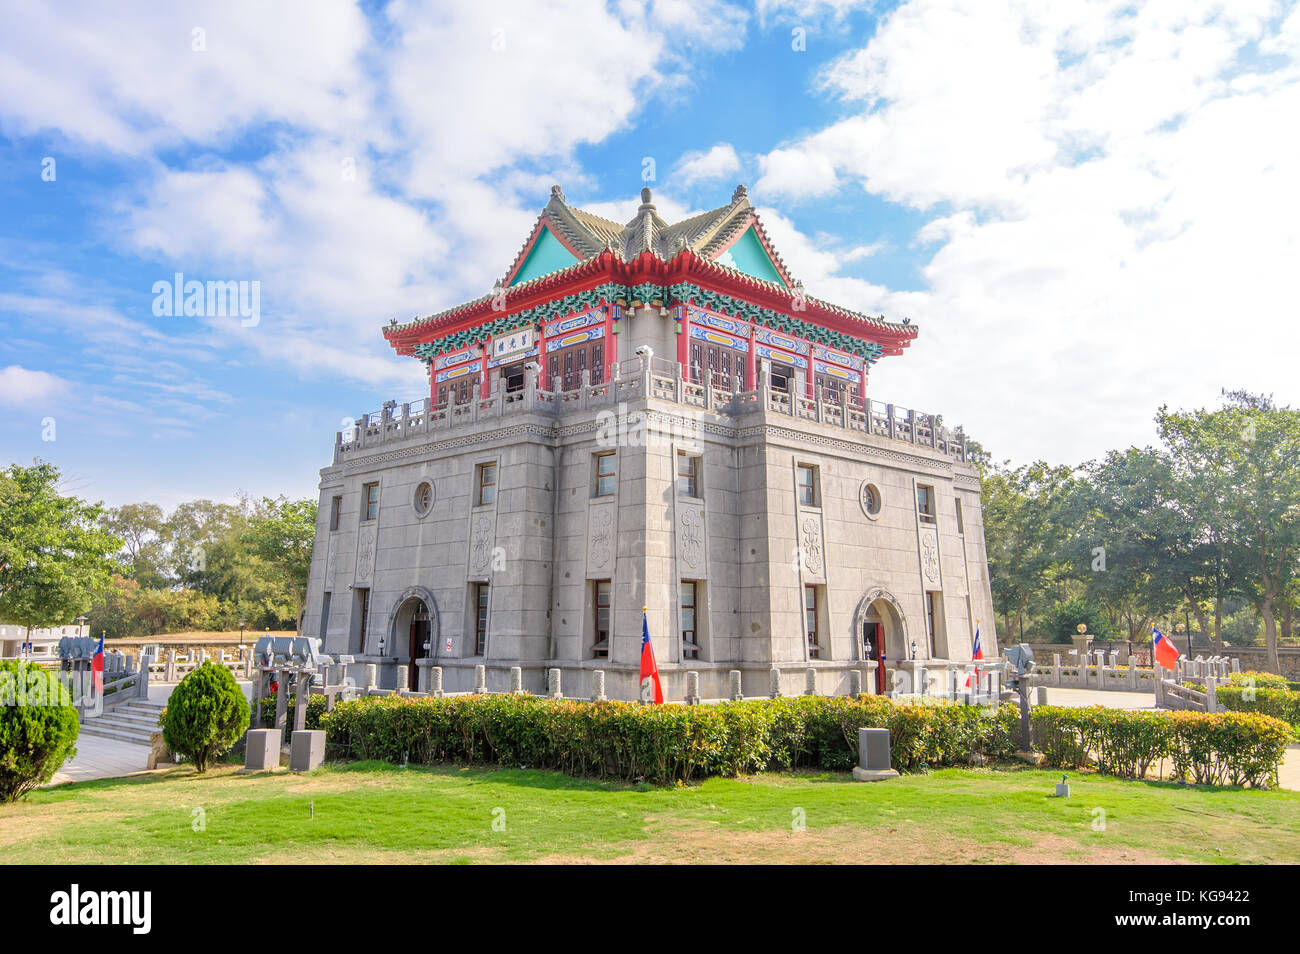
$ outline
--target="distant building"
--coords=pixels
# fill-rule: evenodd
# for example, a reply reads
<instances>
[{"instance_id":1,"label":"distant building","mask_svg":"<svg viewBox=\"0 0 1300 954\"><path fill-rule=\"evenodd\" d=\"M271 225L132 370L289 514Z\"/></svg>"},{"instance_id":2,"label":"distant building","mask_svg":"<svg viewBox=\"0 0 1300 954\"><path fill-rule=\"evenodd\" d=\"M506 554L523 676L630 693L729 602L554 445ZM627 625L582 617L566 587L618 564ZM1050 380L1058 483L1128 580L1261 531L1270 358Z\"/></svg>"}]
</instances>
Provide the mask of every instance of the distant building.
<instances>
[{"instance_id":1,"label":"distant building","mask_svg":"<svg viewBox=\"0 0 1300 954\"><path fill-rule=\"evenodd\" d=\"M17 625L0 623L0 659L26 658L33 661L52 660L59 660L58 641L64 637L89 636L87 624L72 624L56 627L33 629L29 636L26 627ZM31 646L24 650L25 642L30 642Z\"/></svg>"},{"instance_id":2,"label":"distant building","mask_svg":"<svg viewBox=\"0 0 1300 954\"><path fill-rule=\"evenodd\" d=\"M918 334L917 326L869 316L808 296L789 274L740 186L728 205L671 225L658 216L647 188L636 216L625 226L569 206L557 186L529 238L493 293L428 317L388 325L383 334L398 353L424 361L431 382L428 400L388 404L336 437L333 462L321 471L320 515L308 589L305 633L323 638L325 651L379 664L381 686L394 688L398 664L408 666L406 688L425 688L429 666L442 666L447 691L472 688L474 666L485 665L490 690L506 689L511 666L522 667L525 689L541 691L547 667L561 668L565 695L589 695L592 670L604 670L610 697L636 698L643 605L668 698L682 699L688 670L699 672L702 697L725 696L728 670L741 670L746 694L766 694L770 669L780 669L783 692L800 693L810 667L822 693L844 692L867 660L969 659L977 618L986 657L996 653L977 471L967 462L965 437L931 416L868 399L870 370L881 357L900 355Z\"/></svg>"}]
</instances>

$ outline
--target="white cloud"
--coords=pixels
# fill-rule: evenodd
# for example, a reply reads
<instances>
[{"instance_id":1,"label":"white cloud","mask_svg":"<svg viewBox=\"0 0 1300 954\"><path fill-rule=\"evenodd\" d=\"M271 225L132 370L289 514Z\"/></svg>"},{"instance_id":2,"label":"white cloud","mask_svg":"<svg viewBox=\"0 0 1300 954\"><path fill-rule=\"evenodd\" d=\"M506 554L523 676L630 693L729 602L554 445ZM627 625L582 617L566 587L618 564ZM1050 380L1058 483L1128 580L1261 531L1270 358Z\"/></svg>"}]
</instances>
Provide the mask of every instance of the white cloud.
<instances>
[{"instance_id":1,"label":"white cloud","mask_svg":"<svg viewBox=\"0 0 1300 954\"><path fill-rule=\"evenodd\" d=\"M705 151L688 152L682 156L672 175L673 180L685 189L700 183L710 183L733 175L740 170L741 164L734 147L728 143L720 143Z\"/></svg>"},{"instance_id":2,"label":"white cloud","mask_svg":"<svg viewBox=\"0 0 1300 954\"><path fill-rule=\"evenodd\" d=\"M867 45L832 64L822 83L860 111L770 153L764 166L767 188L779 196L821 195L851 183L913 208L939 211L915 236L918 244L936 243L921 292L880 291L879 306L891 316L911 315L922 334L903 358L883 361L873 374L875 396L946 413L1000 454L1074 461L1154 436L1150 420L1158 404L1213 405L1221 387L1249 387L1295 401L1294 355L1300 352L1291 275L1300 247L1300 78L1295 57L1296 14L1272 3L1041 5L915 0L891 13ZM1253 44L1287 60L1259 61Z\"/></svg>"},{"instance_id":3,"label":"white cloud","mask_svg":"<svg viewBox=\"0 0 1300 954\"><path fill-rule=\"evenodd\" d=\"M0 404L11 406L24 406L36 404L59 397L67 388L67 383L57 376L44 371L27 369L17 365L10 365L0 370Z\"/></svg>"}]
</instances>

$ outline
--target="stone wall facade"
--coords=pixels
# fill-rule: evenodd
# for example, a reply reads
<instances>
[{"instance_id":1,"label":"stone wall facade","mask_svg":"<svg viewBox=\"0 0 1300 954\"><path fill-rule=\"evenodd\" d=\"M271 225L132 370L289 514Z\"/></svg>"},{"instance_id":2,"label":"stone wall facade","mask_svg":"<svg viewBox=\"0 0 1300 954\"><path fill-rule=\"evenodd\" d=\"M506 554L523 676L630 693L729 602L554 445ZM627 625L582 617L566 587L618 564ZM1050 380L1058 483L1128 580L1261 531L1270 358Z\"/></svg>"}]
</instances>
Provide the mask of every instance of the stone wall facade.
<instances>
[{"instance_id":1,"label":"stone wall facade","mask_svg":"<svg viewBox=\"0 0 1300 954\"><path fill-rule=\"evenodd\" d=\"M397 665L441 666L447 692L472 689L475 665L486 665L489 690L508 689L510 667L521 666L525 690L543 692L548 667L562 669L565 696L591 695L591 672L602 669L610 698L637 698L643 605L667 699L684 697L687 671L698 671L703 698L726 697L728 671L739 668L748 694L767 694L771 668L780 669L783 693L803 693L806 669L815 668L818 692L845 693L853 669L864 672L864 622L880 623L888 666L902 658L969 660L977 618L986 659L997 656L977 475L960 446L941 441L934 418L925 432L912 414L906 440L896 436L893 408L888 411L890 436L873 433L871 410L854 414L769 390L762 377L751 393L723 393L683 382L679 371L653 370L648 360L626 362L609 383L568 392L544 391L532 369L525 389L443 409L387 409L336 446L335 461L321 471L319 519L303 630L322 639L325 652L379 665L381 687L396 688ZM696 583L698 659L687 656L682 639L682 581ZM607 657L594 653L598 583L609 580L611 631ZM696 495L678 492L678 455L696 458ZM597 455L614 452L613 493L598 493ZM805 601L813 599L819 644L813 658L804 633ZM496 465L492 501L479 502L480 469ZM487 602L484 652L476 652L480 594ZM800 500L800 467L812 468L813 502ZM366 520L366 484L378 483L377 515ZM927 488L934 521L918 511L918 486Z\"/></svg>"}]
</instances>

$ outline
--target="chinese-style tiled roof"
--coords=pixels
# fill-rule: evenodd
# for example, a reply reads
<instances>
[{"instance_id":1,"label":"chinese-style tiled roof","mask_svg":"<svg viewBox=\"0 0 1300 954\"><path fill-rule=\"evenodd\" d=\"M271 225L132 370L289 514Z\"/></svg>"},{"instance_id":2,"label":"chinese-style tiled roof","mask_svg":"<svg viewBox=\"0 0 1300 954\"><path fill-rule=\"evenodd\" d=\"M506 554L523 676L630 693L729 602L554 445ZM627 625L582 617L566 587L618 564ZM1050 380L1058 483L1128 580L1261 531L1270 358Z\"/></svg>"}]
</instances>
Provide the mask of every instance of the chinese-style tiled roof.
<instances>
[{"instance_id":1,"label":"chinese-style tiled roof","mask_svg":"<svg viewBox=\"0 0 1300 954\"><path fill-rule=\"evenodd\" d=\"M495 292L407 323L390 322L383 332L399 353L409 353L415 338L435 337L500 310L502 296L507 312L534 306L549 295L562 294L563 290L612 280L629 283L671 281L669 275L692 275L756 296L771 307L790 306L802 292L771 245L742 185L736 189L729 204L670 225L657 214L649 189L642 189L642 202L633 219L624 225L569 205L557 184L530 235ZM897 353L919 333L916 325L891 322L804 295L810 319L820 315L841 324L844 332L889 341L886 353ZM751 226L784 283L763 280L716 260ZM509 284L528 257L543 229L549 229L578 260L574 264L514 285Z\"/></svg>"}]
</instances>

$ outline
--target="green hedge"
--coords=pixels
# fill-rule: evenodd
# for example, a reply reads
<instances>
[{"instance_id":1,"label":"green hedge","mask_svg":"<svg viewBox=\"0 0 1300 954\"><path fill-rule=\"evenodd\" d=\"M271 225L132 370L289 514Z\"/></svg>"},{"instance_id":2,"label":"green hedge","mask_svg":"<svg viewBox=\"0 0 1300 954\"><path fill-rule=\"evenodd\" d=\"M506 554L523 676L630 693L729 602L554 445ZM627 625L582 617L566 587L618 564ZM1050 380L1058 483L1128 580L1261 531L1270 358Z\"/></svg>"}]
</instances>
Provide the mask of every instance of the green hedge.
<instances>
[{"instance_id":1,"label":"green hedge","mask_svg":"<svg viewBox=\"0 0 1300 954\"><path fill-rule=\"evenodd\" d=\"M1258 713L1276 718L1289 723L1292 727L1294 736L1300 739L1300 693L1289 689L1257 688L1253 690L1253 699L1247 701L1245 695L1247 690L1243 686L1221 686L1217 690L1217 699L1222 706L1230 711Z\"/></svg>"},{"instance_id":2,"label":"green hedge","mask_svg":"<svg viewBox=\"0 0 1300 954\"><path fill-rule=\"evenodd\" d=\"M858 728L879 727L890 731L893 767L902 772L1013 760L1018 713L1010 704L993 711L970 706L899 703L875 696L751 700L698 706L646 706L638 703L555 701L524 695L483 695L445 698L369 697L340 704L322 719L329 757L421 763L459 762L513 765L557 770L572 774L662 783L805 766L845 771L856 764ZM1266 716L1246 713L1138 712L1041 706L1033 710L1034 741L1054 768L1081 768L1094 763L1101 771L1123 777L1142 777L1163 758L1171 761L1172 776L1204 784L1273 785L1291 732L1284 723Z\"/></svg>"},{"instance_id":3,"label":"green hedge","mask_svg":"<svg viewBox=\"0 0 1300 954\"><path fill-rule=\"evenodd\" d=\"M317 730L321 728L321 721L326 712L326 697L322 694L313 694L308 696L305 724L305 730ZM276 697L274 694L261 698L259 705L263 725L273 728L276 709ZM293 727L294 710L296 694L290 693L287 702L287 718L289 730Z\"/></svg>"},{"instance_id":4,"label":"green hedge","mask_svg":"<svg viewBox=\"0 0 1300 954\"><path fill-rule=\"evenodd\" d=\"M570 774L665 782L812 765L844 771L856 764L859 727L886 727L892 735L894 768L907 772L1011 757L1016 711L1010 705L993 714L974 707L897 704L876 696L754 700L695 706L654 706L614 701L594 703L510 695L486 695L446 698L369 697L340 704L324 718L329 757L429 763L445 761L515 765L559 770Z\"/></svg>"},{"instance_id":5,"label":"green hedge","mask_svg":"<svg viewBox=\"0 0 1300 954\"><path fill-rule=\"evenodd\" d=\"M1033 709L1034 742L1052 767L1077 769L1094 762L1101 771L1122 777L1140 778L1162 758L1172 762L1172 777L1202 784L1277 786L1277 771L1291 737L1291 728L1279 719L1260 714L1233 712L1214 714L1187 711L1169 712L1131 712L1100 707L1076 708L1045 706Z\"/></svg>"}]
</instances>

